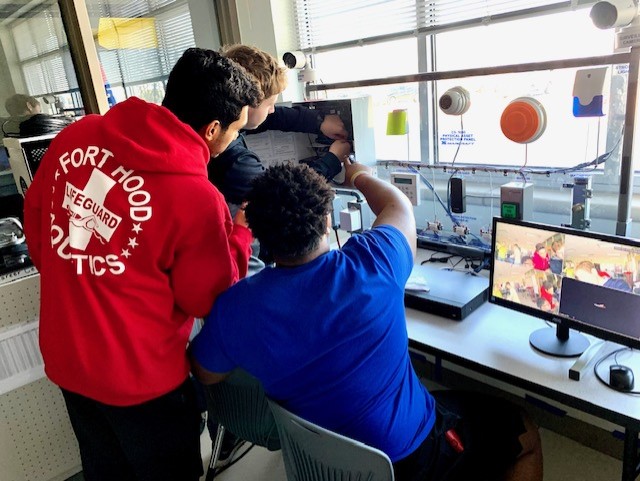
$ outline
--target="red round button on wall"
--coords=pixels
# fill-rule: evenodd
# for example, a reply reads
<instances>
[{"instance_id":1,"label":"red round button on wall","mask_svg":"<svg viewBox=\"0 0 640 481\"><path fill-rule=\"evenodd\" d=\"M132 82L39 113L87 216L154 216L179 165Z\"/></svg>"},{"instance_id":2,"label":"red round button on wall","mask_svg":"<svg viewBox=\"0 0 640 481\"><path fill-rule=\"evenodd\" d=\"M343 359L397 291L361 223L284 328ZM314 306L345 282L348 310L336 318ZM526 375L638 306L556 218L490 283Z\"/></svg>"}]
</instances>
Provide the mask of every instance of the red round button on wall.
<instances>
[{"instance_id":1,"label":"red round button on wall","mask_svg":"<svg viewBox=\"0 0 640 481\"><path fill-rule=\"evenodd\" d=\"M500 120L500 124L502 131L507 138L518 143L528 143L537 140L542 134L546 127L546 113L542 104L538 101L529 97L522 97L514 100L507 105L503 112Z\"/></svg>"}]
</instances>

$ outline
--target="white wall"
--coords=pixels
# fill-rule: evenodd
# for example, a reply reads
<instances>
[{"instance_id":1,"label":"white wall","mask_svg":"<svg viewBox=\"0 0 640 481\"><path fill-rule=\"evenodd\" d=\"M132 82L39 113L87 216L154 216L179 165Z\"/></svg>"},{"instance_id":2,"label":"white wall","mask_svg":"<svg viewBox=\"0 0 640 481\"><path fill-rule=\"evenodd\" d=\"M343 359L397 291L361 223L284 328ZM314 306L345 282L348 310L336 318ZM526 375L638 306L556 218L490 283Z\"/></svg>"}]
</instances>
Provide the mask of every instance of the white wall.
<instances>
[{"instance_id":1,"label":"white wall","mask_svg":"<svg viewBox=\"0 0 640 481\"><path fill-rule=\"evenodd\" d=\"M218 50L221 45L216 13L213 0L208 1L196 0L188 0L188 4L190 12L196 46L202 48L206 48L214 50Z\"/></svg>"},{"instance_id":2,"label":"white wall","mask_svg":"<svg viewBox=\"0 0 640 481\"><path fill-rule=\"evenodd\" d=\"M296 35L293 2L289 0L236 0L236 6L240 31L241 43L253 45L266 51L280 60L285 52L297 49L297 39ZM282 101L303 101L304 91L303 85L297 81L297 71L289 71L289 86L282 95Z\"/></svg>"}]
</instances>

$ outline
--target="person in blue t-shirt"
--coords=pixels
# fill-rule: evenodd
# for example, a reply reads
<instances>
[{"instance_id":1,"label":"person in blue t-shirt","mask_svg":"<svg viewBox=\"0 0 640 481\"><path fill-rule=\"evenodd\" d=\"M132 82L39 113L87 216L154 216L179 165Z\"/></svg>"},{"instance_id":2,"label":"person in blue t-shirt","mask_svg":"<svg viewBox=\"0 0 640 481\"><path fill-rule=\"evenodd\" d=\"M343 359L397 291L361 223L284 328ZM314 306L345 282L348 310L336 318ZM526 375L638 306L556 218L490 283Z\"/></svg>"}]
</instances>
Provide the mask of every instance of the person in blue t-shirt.
<instances>
[{"instance_id":1,"label":"person in blue t-shirt","mask_svg":"<svg viewBox=\"0 0 640 481\"><path fill-rule=\"evenodd\" d=\"M420 382L410 362L403 298L405 284L413 267L416 244L416 227L411 203L397 188L371 175L369 167L345 161L347 185L360 189L376 217L372 230L352 236L341 250L329 250L330 215L334 193L325 180L306 165L273 166L253 182L245 213L255 237L273 252L275 265L237 283L219 297L190 349L194 374L205 384L220 382L237 366L247 371L261 381L268 396L302 418L385 451L392 461L397 480L458 479L496 479L507 473L506 479L525 481L542 479L542 456L537 428L515 407L503 401L475 393L429 392Z\"/></svg>"}]
</instances>

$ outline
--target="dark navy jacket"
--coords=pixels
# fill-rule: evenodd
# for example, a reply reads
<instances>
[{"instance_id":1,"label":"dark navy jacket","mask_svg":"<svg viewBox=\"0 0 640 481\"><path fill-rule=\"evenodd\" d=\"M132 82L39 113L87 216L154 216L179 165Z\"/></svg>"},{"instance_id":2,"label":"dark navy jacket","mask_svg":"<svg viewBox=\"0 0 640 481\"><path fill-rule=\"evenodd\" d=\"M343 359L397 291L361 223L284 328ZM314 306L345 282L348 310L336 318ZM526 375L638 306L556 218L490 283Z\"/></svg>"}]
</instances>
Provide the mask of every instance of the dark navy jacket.
<instances>
[{"instance_id":1,"label":"dark navy jacket","mask_svg":"<svg viewBox=\"0 0 640 481\"><path fill-rule=\"evenodd\" d=\"M319 134L322 121L324 117L316 112L303 107L290 107L275 106L275 112L269 115L263 124L254 130L246 131L230 144L226 150L217 157L212 159L208 165L208 173L209 179L223 194L228 204L240 205L244 200L250 189L251 181L263 173L265 169L257 155L247 148L244 138L244 134L252 134L270 130ZM308 163L311 167L326 178L331 179L341 171L341 162L334 154L327 152L323 157Z\"/></svg>"}]
</instances>

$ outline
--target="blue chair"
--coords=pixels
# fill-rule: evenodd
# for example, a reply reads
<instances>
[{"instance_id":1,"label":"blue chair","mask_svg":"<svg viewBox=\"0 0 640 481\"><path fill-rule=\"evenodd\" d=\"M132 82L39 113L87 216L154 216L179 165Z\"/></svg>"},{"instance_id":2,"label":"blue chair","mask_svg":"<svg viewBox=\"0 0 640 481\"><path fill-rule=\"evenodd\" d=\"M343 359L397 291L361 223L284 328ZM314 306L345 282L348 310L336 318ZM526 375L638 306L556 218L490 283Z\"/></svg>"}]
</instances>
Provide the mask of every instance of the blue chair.
<instances>
[{"instance_id":1,"label":"blue chair","mask_svg":"<svg viewBox=\"0 0 640 481\"><path fill-rule=\"evenodd\" d=\"M268 400L278 428L286 472L288 481L394 481L393 467L389 458L384 452L316 425L297 416L282 407L272 400Z\"/></svg>"}]
</instances>

